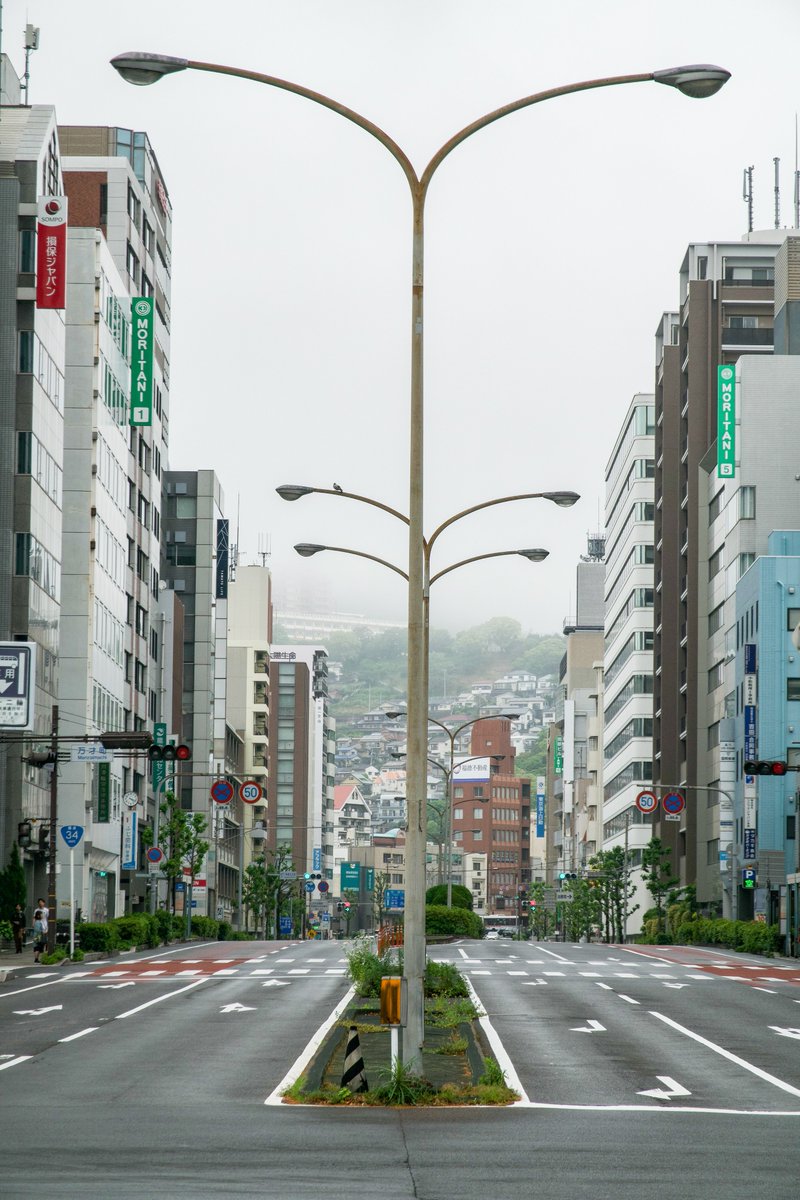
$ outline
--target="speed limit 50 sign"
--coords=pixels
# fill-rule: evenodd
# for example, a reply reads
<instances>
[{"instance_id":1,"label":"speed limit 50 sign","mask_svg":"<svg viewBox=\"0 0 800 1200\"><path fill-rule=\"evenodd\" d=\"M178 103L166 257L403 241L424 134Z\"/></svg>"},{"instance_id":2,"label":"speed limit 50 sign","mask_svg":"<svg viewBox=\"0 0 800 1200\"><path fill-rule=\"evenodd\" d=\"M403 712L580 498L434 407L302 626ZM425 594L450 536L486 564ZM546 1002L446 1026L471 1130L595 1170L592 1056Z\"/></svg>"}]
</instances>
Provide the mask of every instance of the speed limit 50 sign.
<instances>
[{"instance_id":1,"label":"speed limit 50 sign","mask_svg":"<svg viewBox=\"0 0 800 1200\"><path fill-rule=\"evenodd\" d=\"M256 804L263 797L263 791L261 785L255 781L246 781L239 785L239 794L240 798L244 803L251 804Z\"/></svg>"}]
</instances>

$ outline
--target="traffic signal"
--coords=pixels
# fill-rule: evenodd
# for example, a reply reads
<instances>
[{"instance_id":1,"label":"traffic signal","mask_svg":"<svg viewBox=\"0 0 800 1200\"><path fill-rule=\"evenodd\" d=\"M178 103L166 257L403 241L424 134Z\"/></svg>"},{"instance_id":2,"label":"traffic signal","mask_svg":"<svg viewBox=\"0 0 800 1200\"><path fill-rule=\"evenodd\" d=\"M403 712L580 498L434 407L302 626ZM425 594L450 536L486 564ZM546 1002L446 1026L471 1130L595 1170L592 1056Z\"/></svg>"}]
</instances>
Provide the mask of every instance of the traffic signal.
<instances>
[{"instance_id":1,"label":"traffic signal","mask_svg":"<svg viewBox=\"0 0 800 1200\"><path fill-rule=\"evenodd\" d=\"M350 910L351 906L351 902L349 901L344 901L343 903L343 907L345 911L346 912Z\"/></svg>"},{"instance_id":2,"label":"traffic signal","mask_svg":"<svg viewBox=\"0 0 800 1200\"><path fill-rule=\"evenodd\" d=\"M780 760L774 761L748 760L743 763L745 775L762 775L783 776L787 774L788 766L786 762Z\"/></svg>"},{"instance_id":3,"label":"traffic signal","mask_svg":"<svg viewBox=\"0 0 800 1200\"><path fill-rule=\"evenodd\" d=\"M22 848L27 848L31 845L32 829L32 822L29 820L23 820L18 823L18 845Z\"/></svg>"},{"instance_id":4,"label":"traffic signal","mask_svg":"<svg viewBox=\"0 0 800 1200\"><path fill-rule=\"evenodd\" d=\"M24 761L29 765L41 769L48 765L55 763L57 758L56 752L52 749L31 751L25 756Z\"/></svg>"},{"instance_id":5,"label":"traffic signal","mask_svg":"<svg viewBox=\"0 0 800 1200\"><path fill-rule=\"evenodd\" d=\"M572 872L561 871L559 874L559 880L572 880L578 877L576 872Z\"/></svg>"},{"instance_id":6,"label":"traffic signal","mask_svg":"<svg viewBox=\"0 0 800 1200\"><path fill-rule=\"evenodd\" d=\"M186 745L182 744L178 745L171 744L162 746L152 745L148 746L148 759L151 763L172 762L176 761L183 762L188 761L191 757L191 749Z\"/></svg>"},{"instance_id":7,"label":"traffic signal","mask_svg":"<svg viewBox=\"0 0 800 1200\"><path fill-rule=\"evenodd\" d=\"M151 746L153 739L152 734L148 731L109 731L101 733L99 739L104 748L114 750L126 750L131 751L144 750Z\"/></svg>"},{"instance_id":8,"label":"traffic signal","mask_svg":"<svg viewBox=\"0 0 800 1200\"><path fill-rule=\"evenodd\" d=\"M38 834L38 846L40 852L49 853L50 847L50 826L49 822L44 822L39 825Z\"/></svg>"},{"instance_id":9,"label":"traffic signal","mask_svg":"<svg viewBox=\"0 0 800 1200\"><path fill-rule=\"evenodd\" d=\"M338 903L337 901L337 913L341 913L343 908L343 904L340 900Z\"/></svg>"}]
</instances>

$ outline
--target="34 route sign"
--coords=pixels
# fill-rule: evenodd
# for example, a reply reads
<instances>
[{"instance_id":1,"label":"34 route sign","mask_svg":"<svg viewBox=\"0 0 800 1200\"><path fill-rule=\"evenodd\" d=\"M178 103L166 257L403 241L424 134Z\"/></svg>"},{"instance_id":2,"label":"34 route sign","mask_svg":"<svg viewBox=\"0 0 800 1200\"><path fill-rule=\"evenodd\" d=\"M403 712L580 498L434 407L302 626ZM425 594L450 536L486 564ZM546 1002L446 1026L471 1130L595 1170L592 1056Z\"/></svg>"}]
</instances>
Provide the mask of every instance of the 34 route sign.
<instances>
[{"instance_id":1,"label":"34 route sign","mask_svg":"<svg viewBox=\"0 0 800 1200\"><path fill-rule=\"evenodd\" d=\"M658 798L654 792L649 790L644 790L638 793L635 802L638 809L645 814L651 814L657 810L659 802Z\"/></svg>"}]
</instances>

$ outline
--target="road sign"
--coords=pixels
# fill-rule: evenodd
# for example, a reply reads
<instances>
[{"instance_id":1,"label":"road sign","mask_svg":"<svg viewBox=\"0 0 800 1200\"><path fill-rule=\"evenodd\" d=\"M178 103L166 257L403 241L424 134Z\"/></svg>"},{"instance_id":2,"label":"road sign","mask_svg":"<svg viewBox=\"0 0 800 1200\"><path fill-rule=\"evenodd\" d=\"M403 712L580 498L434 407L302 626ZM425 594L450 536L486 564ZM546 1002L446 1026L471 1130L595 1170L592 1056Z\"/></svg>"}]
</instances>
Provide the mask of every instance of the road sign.
<instances>
[{"instance_id":1,"label":"road sign","mask_svg":"<svg viewBox=\"0 0 800 1200\"><path fill-rule=\"evenodd\" d=\"M321 847L314 847L312 851L312 870L316 872L322 869L321 865L322 853Z\"/></svg>"},{"instance_id":2,"label":"road sign","mask_svg":"<svg viewBox=\"0 0 800 1200\"><path fill-rule=\"evenodd\" d=\"M573 895L571 891L564 890L560 890L556 892L556 902L568 902L573 899Z\"/></svg>"},{"instance_id":3,"label":"road sign","mask_svg":"<svg viewBox=\"0 0 800 1200\"><path fill-rule=\"evenodd\" d=\"M146 852L146 856L149 862L156 864L160 862L164 857L163 851L159 848L151 845Z\"/></svg>"},{"instance_id":4,"label":"road sign","mask_svg":"<svg viewBox=\"0 0 800 1200\"><path fill-rule=\"evenodd\" d=\"M211 785L210 792L210 797L216 803L222 805L226 805L233 799L234 793L233 785L228 781L224 779L218 779Z\"/></svg>"},{"instance_id":5,"label":"road sign","mask_svg":"<svg viewBox=\"0 0 800 1200\"><path fill-rule=\"evenodd\" d=\"M685 800L683 795L679 792L672 791L663 795L661 803L665 813L673 815L678 815L685 809Z\"/></svg>"},{"instance_id":6,"label":"road sign","mask_svg":"<svg viewBox=\"0 0 800 1200\"><path fill-rule=\"evenodd\" d=\"M751 890L755 888L756 884L756 869L752 868L744 868L742 871L742 888Z\"/></svg>"},{"instance_id":7,"label":"road sign","mask_svg":"<svg viewBox=\"0 0 800 1200\"><path fill-rule=\"evenodd\" d=\"M113 760L113 752L107 749L99 742L90 742L70 746L70 758L72 762L106 763Z\"/></svg>"},{"instance_id":8,"label":"road sign","mask_svg":"<svg viewBox=\"0 0 800 1200\"><path fill-rule=\"evenodd\" d=\"M404 889L386 889L384 896L384 904L387 909L404 909L405 905L405 893Z\"/></svg>"},{"instance_id":9,"label":"road sign","mask_svg":"<svg viewBox=\"0 0 800 1200\"><path fill-rule=\"evenodd\" d=\"M654 792L648 790L644 790L638 793L635 802L637 807L642 813L647 814L653 813L658 807L658 799Z\"/></svg>"},{"instance_id":10,"label":"road sign","mask_svg":"<svg viewBox=\"0 0 800 1200\"><path fill-rule=\"evenodd\" d=\"M35 656L36 644L31 642L0 643L0 729L32 729L34 720L35 668Z\"/></svg>"},{"instance_id":11,"label":"road sign","mask_svg":"<svg viewBox=\"0 0 800 1200\"><path fill-rule=\"evenodd\" d=\"M284 871L279 873L279 877L281 881L293 881L297 879L297 872L291 871Z\"/></svg>"},{"instance_id":12,"label":"road sign","mask_svg":"<svg viewBox=\"0 0 800 1200\"><path fill-rule=\"evenodd\" d=\"M318 890L322 893L328 892L330 884L325 880L321 880L317 885Z\"/></svg>"},{"instance_id":13,"label":"road sign","mask_svg":"<svg viewBox=\"0 0 800 1200\"><path fill-rule=\"evenodd\" d=\"M346 863L344 862L340 864L340 891L349 890L360 890L360 863Z\"/></svg>"},{"instance_id":14,"label":"road sign","mask_svg":"<svg viewBox=\"0 0 800 1200\"><path fill-rule=\"evenodd\" d=\"M67 825L61 827L61 836L68 847L72 849L78 845L82 838L84 833L84 827L77 825Z\"/></svg>"},{"instance_id":15,"label":"road sign","mask_svg":"<svg viewBox=\"0 0 800 1200\"><path fill-rule=\"evenodd\" d=\"M544 890L542 898L543 907L549 911L554 911L556 906L556 893L551 887Z\"/></svg>"},{"instance_id":16,"label":"road sign","mask_svg":"<svg viewBox=\"0 0 800 1200\"><path fill-rule=\"evenodd\" d=\"M279 927L281 935L286 936L290 936L292 929L292 920L290 916L281 916L279 919Z\"/></svg>"},{"instance_id":17,"label":"road sign","mask_svg":"<svg viewBox=\"0 0 800 1200\"><path fill-rule=\"evenodd\" d=\"M259 802L264 794L260 784L255 781L245 781L239 787L239 795L241 800L248 804L255 804Z\"/></svg>"},{"instance_id":18,"label":"road sign","mask_svg":"<svg viewBox=\"0 0 800 1200\"><path fill-rule=\"evenodd\" d=\"M315 891L316 887L315 883L312 881L307 881L304 885L304 890L308 893Z\"/></svg>"}]
</instances>

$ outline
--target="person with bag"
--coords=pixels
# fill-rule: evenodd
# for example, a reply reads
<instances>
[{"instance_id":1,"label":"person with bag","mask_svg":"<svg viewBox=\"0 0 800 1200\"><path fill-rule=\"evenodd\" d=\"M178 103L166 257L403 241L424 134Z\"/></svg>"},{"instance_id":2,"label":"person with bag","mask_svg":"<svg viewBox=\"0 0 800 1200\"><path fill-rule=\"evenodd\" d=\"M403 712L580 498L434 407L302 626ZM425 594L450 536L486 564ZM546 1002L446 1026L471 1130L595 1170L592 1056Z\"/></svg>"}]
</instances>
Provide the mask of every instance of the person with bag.
<instances>
[{"instance_id":1,"label":"person with bag","mask_svg":"<svg viewBox=\"0 0 800 1200\"><path fill-rule=\"evenodd\" d=\"M48 909L43 906L43 902L40 898L38 908L34 911L33 932L33 937L34 963L40 963L40 954L46 950L48 926Z\"/></svg>"}]
</instances>

